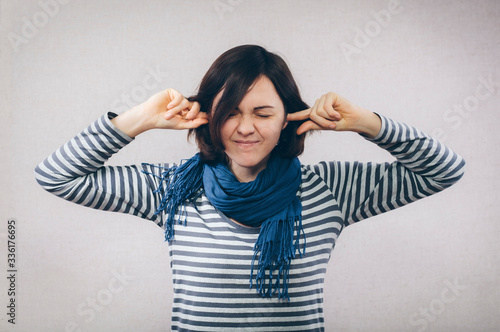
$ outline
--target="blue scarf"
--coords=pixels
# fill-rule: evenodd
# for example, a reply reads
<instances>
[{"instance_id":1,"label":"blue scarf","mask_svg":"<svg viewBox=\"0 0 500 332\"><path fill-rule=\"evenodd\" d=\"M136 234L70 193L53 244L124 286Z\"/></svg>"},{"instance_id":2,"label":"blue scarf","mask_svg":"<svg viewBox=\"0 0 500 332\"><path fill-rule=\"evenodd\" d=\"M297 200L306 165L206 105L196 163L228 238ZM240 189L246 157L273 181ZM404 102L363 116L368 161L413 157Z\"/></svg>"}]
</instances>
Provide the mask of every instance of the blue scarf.
<instances>
[{"instance_id":1,"label":"blue scarf","mask_svg":"<svg viewBox=\"0 0 500 332\"><path fill-rule=\"evenodd\" d=\"M255 245L250 274L250 289L255 278L257 292L264 297L271 297L278 292L278 298L290 300L288 293L289 270L291 259L295 258L297 249L301 257L305 251L305 235L302 228L301 203L296 194L301 182L301 172L299 159L286 159L273 156L269 159L266 169L260 172L254 181L245 183L239 182L225 164L210 166L202 163L198 154L180 165L164 169L161 175L162 180L157 191L161 193L162 200L155 214L165 210L167 217L165 228L165 238L169 241L173 240L175 215L179 224L185 224L187 219L185 201L193 202L201 193L202 187L210 202L227 216L247 226L261 228ZM258 255L258 271L254 278L254 263ZM299 242L301 232L304 237L304 244L301 252Z\"/></svg>"}]
</instances>

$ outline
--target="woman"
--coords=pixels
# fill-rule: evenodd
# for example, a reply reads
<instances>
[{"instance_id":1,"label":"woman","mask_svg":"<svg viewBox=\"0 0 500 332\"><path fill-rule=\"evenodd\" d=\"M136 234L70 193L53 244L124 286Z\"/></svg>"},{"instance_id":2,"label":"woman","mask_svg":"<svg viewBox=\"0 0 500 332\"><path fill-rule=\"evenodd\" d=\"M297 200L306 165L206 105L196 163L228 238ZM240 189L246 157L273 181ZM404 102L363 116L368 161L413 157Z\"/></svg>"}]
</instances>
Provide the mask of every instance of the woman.
<instances>
[{"instance_id":1,"label":"woman","mask_svg":"<svg viewBox=\"0 0 500 332\"><path fill-rule=\"evenodd\" d=\"M164 229L169 244L174 288L172 330L232 330L237 329L319 331L324 330L322 291L327 264L337 238L344 227L361 220L396 208L443 190L459 180L463 174L465 164L462 158L440 143L414 128L368 111L331 92L324 95L310 108L303 102L289 69L280 57L258 46L246 45L231 49L220 56L206 73L195 96L185 99L177 90L169 89L155 94L145 102L119 115L107 113L51 155L36 168L36 178L45 189L68 200L97 209L127 213L154 221ZM190 129L201 152L179 165L164 164L117 167L104 166L105 161L141 133L154 128L169 129ZM312 130L353 131L391 153L398 160L392 163L322 162L316 165L301 165L297 158L303 151L305 134Z\"/></svg>"}]
</instances>

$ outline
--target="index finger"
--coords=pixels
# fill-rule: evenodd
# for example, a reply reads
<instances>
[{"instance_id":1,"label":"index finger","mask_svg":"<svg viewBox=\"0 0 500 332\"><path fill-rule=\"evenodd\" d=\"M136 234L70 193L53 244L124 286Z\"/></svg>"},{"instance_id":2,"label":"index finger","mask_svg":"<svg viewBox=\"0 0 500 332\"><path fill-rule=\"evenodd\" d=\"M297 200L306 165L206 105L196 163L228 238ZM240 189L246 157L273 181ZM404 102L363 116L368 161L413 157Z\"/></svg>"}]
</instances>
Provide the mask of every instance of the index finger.
<instances>
[{"instance_id":1,"label":"index finger","mask_svg":"<svg viewBox=\"0 0 500 332\"><path fill-rule=\"evenodd\" d=\"M174 89L167 89L167 93L168 93L171 100L169 104L167 105L167 109L171 109L178 105L182 102L184 98L183 95L176 90Z\"/></svg>"},{"instance_id":2,"label":"index finger","mask_svg":"<svg viewBox=\"0 0 500 332\"><path fill-rule=\"evenodd\" d=\"M183 98L181 102L177 105L170 109L165 113L165 119L169 120L179 113L181 113L186 110L185 114L183 114L184 117L189 110L188 108L189 106L189 101L185 98Z\"/></svg>"},{"instance_id":3,"label":"index finger","mask_svg":"<svg viewBox=\"0 0 500 332\"><path fill-rule=\"evenodd\" d=\"M189 111L186 117L188 119L194 119L200 112L200 104L197 102L190 102L189 109Z\"/></svg>"},{"instance_id":4,"label":"index finger","mask_svg":"<svg viewBox=\"0 0 500 332\"><path fill-rule=\"evenodd\" d=\"M309 108L307 109L293 113L289 113L287 117L287 121L298 121L308 119L311 111L311 109Z\"/></svg>"}]
</instances>

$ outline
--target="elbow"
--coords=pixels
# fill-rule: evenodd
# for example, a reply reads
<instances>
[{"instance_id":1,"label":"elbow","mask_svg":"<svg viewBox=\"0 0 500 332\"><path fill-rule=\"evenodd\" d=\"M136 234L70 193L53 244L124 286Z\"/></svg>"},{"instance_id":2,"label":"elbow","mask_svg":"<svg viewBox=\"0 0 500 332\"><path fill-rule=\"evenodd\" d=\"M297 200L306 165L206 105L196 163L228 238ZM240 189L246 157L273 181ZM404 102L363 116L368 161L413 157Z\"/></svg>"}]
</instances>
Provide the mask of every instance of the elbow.
<instances>
[{"instance_id":1,"label":"elbow","mask_svg":"<svg viewBox=\"0 0 500 332\"><path fill-rule=\"evenodd\" d=\"M443 190L455 184L463 177L465 173L466 163L465 159L458 155L456 155L456 160L454 164L450 168L447 173L447 175L439 180L439 183Z\"/></svg>"},{"instance_id":2,"label":"elbow","mask_svg":"<svg viewBox=\"0 0 500 332\"><path fill-rule=\"evenodd\" d=\"M457 156L458 164L454 170L455 177L455 181L454 183L458 182L464 175L465 174L466 162L464 158L458 155Z\"/></svg>"},{"instance_id":3,"label":"elbow","mask_svg":"<svg viewBox=\"0 0 500 332\"><path fill-rule=\"evenodd\" d=\"M457 181L461 179L465 173L466 163L465 158L464 160L461 156L460 159L461 159L460 166L460 173L458 177L457 176Z\"/></svg>"},{"instance_id":4,"label":"elbow","mask_svg":"<svg viewBox=\"0 0 500 332\"><path fill-rule=\"evenodd\" d=\"M37 183L45 190L52 193L60 189L61 185L60 181L57 181L57 178L52 174L44 170L43 163L41 163L35 167L34 172L34 176Z\"/></svg>"},{"instance_id":5,"label":"elbow","mask_svg":"<svg viewBox=\"0 0 500 332\"><path fill-rule=\"evenodd\" d=\"M39 186L48 191L50 191L50 188L51 186L45 173L45 172L41 171L40 164L36 166L34 170L34 177Z\"/></svg>"}]
</instances>

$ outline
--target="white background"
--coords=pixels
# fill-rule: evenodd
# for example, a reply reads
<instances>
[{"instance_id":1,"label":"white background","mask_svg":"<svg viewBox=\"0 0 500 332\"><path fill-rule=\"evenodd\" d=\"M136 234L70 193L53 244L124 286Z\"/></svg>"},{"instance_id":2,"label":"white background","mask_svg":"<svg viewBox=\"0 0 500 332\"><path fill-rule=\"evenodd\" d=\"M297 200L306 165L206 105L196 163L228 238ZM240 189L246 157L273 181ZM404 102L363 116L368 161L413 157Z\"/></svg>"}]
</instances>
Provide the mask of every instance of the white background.
<instances>
[{"instance_id":1,"label":"white background","mask_svg":"<svg viewBox=\"0 0 500 332\"><path fill-rule=\"evenodd\" d=\"M126 95L137 104L158 90L172 86L186 95L194 93L204 73L217 56L231 47L247 43L258 44L283 56L291 67L305 100L311 105L322 94L332 90L367 108L416 127L441 139L467 160L466 176L455 186L437 195L346 228L338 240L329 267L325 290L325 315L327 331L496 331L500 328L499 253L499 140L497 135L500 94L500 1L401 1L395 6L384 0L296 1L232 0L200 1L104 1L6 0L0 2L1 60L1 102L0 141L1 161L0 232L1 237L0 328L12 331L104 331L167 331L170 325L171 280L166 243L161 229L149 222L130 216L96 211L64 201L43 191L35 182L32 169L49 154L105 112L127 110ZM355 134L326 132L308 137L303 164L327 160L391 161L393 157ZM191 156L197 149L186 141L186 132L157 131L143 134L111 160L110 164L175 161ZM16 325L7 323L7 220L17 219L16 258ZM102 305L93 310L89 303L94 298ZM487 88L483 80L498 82ZM121 283L115 275L127 276Z\"/></svg>"}]
</instances>

